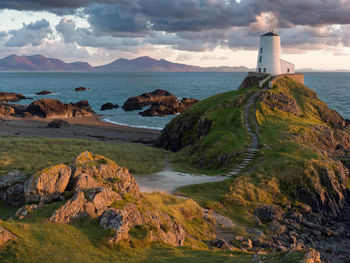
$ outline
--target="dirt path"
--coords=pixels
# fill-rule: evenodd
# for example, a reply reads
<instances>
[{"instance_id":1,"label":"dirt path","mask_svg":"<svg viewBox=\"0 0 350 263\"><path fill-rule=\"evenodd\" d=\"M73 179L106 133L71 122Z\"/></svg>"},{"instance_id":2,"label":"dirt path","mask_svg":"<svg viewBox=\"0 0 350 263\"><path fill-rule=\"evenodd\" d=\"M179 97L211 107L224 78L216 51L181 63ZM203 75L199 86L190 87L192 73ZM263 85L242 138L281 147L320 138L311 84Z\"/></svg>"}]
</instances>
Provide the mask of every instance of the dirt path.
<instances>
[{"instance_id":1,"label":"dirt path","mask_svg":"<svg viewBox=\"0 0 350 263\"><path fill-rule=\"evenodd\" d=\"M253 130L250 120L250 110L253 106L255 111L255 102L256 98L260 93L262 91L258 91L249 98L244 108L244 115L245 125L248 132L252 139L251 143L244 157L243 161L230 172L226 174L217 176L212 176L193 174L182 173L173 171L170 164L167 161L166 169L155 174L141 175L134 175L135 178L140 186L141 190L145 192L162 191L173 193L175 192L177 188L188 185L223 181L230 177L236 175L246 168L254 158L255 154L259 151L259 138L257 134L258 132ZM258 129L256 118L254 113L252 120Z\"/></svg>"}]
</instances>

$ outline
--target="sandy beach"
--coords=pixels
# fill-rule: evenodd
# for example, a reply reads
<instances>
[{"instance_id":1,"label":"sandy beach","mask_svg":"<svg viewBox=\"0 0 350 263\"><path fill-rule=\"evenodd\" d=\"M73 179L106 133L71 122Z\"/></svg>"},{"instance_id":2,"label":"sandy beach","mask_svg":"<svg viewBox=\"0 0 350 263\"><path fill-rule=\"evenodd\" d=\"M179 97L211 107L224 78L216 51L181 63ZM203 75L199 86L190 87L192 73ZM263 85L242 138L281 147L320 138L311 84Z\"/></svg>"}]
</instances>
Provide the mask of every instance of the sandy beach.
<instances>
[{"instance_id":1,"label":"sandy beach","mask_svg":"<svg viewBox=\"0 0 350 263\"><path fill-rule=\"evenodd\" d=\"M87 139L111 142L137 142L147 144L151 144L156 140L160 133L159 130L136 128L108 123L101 121L98 116L93 116L89 117L84 117L62 118L71 124L69 127L59 128L48 128L47 125L52 119L38 118L0 117L0 135L36 136L55 138L68 138Z\"/></svg>"}]
</instances>

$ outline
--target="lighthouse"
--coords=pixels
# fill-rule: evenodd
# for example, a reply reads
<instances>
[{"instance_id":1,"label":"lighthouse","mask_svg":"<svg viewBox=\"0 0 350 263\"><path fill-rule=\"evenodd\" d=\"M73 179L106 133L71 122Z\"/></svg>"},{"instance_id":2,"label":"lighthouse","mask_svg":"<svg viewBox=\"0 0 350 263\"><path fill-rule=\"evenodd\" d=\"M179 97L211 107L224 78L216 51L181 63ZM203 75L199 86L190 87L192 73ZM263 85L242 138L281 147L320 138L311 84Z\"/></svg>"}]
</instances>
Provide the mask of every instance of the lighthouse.
<instances>
[{"instance_id":1,"label":"lighthouse","mask_svg":"<svg viewBox=\"0 0 350 263\"><path fill-rule=\"evenodd\" d=\"M258 58L256 72L260 73L264 73L272 75L290 74L295 73L295 68L294 64L293 64L281 59L281 49L280 36L272 31L265 34L260 37L260 41L258 53Z\"/></svg>"}]
</instances>

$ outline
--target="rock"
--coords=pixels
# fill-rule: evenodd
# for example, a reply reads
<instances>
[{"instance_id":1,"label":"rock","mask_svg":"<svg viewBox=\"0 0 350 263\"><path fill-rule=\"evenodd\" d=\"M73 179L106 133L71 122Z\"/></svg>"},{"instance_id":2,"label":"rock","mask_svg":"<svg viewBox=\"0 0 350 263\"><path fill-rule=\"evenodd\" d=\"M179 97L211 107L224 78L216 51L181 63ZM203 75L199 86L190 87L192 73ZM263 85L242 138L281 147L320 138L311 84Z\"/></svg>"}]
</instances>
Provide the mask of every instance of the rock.
<instances>
[{"instance_id":1,"label":"rock","mask_svg":"<svg viewBox=\"0 0 350 263\"><path fill-rule=\"evenodd\" d=\"M305 263L321 263L320 253L316 250L312 248L309 248L305 253L305 255L302 261L300 262Z\"/></svg>"},{"instance_id":2,"label":"rock","mask_svg":"<svg viewBox=\"0 0 350 263\"><path fill-rule=\"evenodd\" d=\"M24 202L24 184L27 179L27 178L26 174L25 174L20 171L12 171L0 178L0 199L4 200L8 205L15 206L19 206L23 204Z\"/></svg>"},{"instance_id":3,"label":"rock","mask_svg":"<svg viewBox=\"0 0 350 263\"><path fill-rule=\"evenodd\" d=\"M330 159L326 159L321 162L315 161L311 161L305 171L305 177L310 179L310 183L307 188L303 185L297 186L293 197L298 200L311 206L313 212L318 213L322 212L324 214L334 218L339 216L345 205L347 192L346 187L346 183L349 177L349 170L344 167L340 162L334 163L334 161Z\"/></svg>"},{"instance_id":4,"label":"rock","mask_svg":"<svg viewBox=\"0 0 350 263\"><path fill-rule=\"evenodd\" d=\"M22 183L24 183L27 179L27 175L23 173L24 172L18 170L14 170L6 174L0 178L0 189L5 188L7 188L15 184Z\"/></svg>"},{"instance_id":5,"label":"rock","mask_svg":"<svg viewBox=\"0 0 350 263\"><path fill-rule=\"evenodd\" d=\"M94 114L95 114L94 110L91 107L88 101L86 100L82 100L76 103L71 103L72 107L77 109L84 110L89 113Z\"/></svg>"},{"instance_id":6,"label":"rock","mask_svg":"<svg viewBox=\"0 0 350 263\"><path fill-rule=\"evenodd\" d=\"M268 74L263 74L262 72L261 76L249 76L245 78L241 84L238 89L247 89L252 87L253 86L259 87L259 81L262 80L268 76Z\"/></svg>"},{"instance_id":7,"label":"rock","mask_svg":"<svg viewBox=\"0 0 350 263\"><path fill-rule=\"evenodd\" d=\"M65 121L61 119L54 119L54 120L48 123L47 127L52 128L59 128L68 127L70 126L69 122Z\"/></svg>"},{"instance_id":8,"label":"rock","mask_svg":"<svg viewBox=\"0 0 350 263\"><path fill-rule=\"evenodd\" d=\"M46 99L42 99L35 101L29 105L26 111L35 116L46 118L48 118L67 117L71 111L67 104L65 104L58 100L44 98Z\"/></svg>"},{"instance_id":9,"label":"rock","mask_svg":"<svg viewBox=\"0 0 350 263\"><path fill-rule=\"evenodd\" d=\"M30 178L25 184L24 188L25 198L27 203L41 203L39 202L48 203L57 200L59 197L65 190L68 184L71 174L71 168L64 164L60 164L43 170L38 172L32 176Z\"/></svg>"},{"instance_id":10,"label":"rock","mask_svg":"<svg viewBox=\"0 0 350 263\"><path fill-rule=\"evenodd\" d=\"M0 92L0 101L12 102L16 102L22 100L27 99L29 98L27 98L21 94L13 93L4 92Z\"/></svg>"},{"instance_id":11,"label":"rock","mask_svg":"<svg viewBox=\"0 0 350 263\"><path fill-rule=\"evenodd\" d=\"M225 250L231 250L231 248L227 242L225 240L221 239L216 239L210 242L212 246Z\"/></svg>"},{"instance_id":12,"label":"rock","mask_svg":"<svg viewBox=\"0 0 350 263\"><path fill-rule=\"evenodd\" d=\"M4 228L1 225L0 228L0 247L7 243L8 242L12 240L16 240L17 238L16 236L9 231Z\"/></svg>"},{"instance_id":13,"label":"rock","mask_svg":"<svg viewBox=\"0 0 350 263\"><path fill-rule=\"evenodd\" d=\"M52 94L52 92L47 90L45 90L35 93L37 95L47 95Z\"/></svg>"},{"instance_id":14,"label":"rock","mask_svg":"<svg viewBox=\"0 0 350 263\"><path fill-rule=\"evenodd\" d=\"M39 208L39 206L35 204L30 204L32 205L27 205L23 207L18 209L15 214L14 217L20 219L24 219L27 215L28 217L28 214Z\"/></svg>"},{"instance_id":15,"label":"rock","mask_svg":"<svg viewBox=\"0 0 350 263\"><path fill-rule=\"evenodd\" d=\"M282 219L282 210L279 206L271 205L261 205L254 211L254 215L259 218L259 220L263 223L268 223L274 221L278 221Z\"/></svg>"},{"instance_id":16,"label":"rock","mask_svg":"<svg viewBox=\"0 0 350 263\"><path fill-rule=\"evenodd\" d=\"M87 88L83 87L79 87L74 89L76 90L74 91L87 91Z\"/></svg>"},{"instance_id":17,"label":"rock","mask_svg":"<svg viewBox=\"0 0 350 263\"><path fill-rule=\"evenodd\" d=\"M0 117L6 117L13 116L15 113L15 109L12 107L8 105L0 105Z\"/></svg>"},{"instance_id":18,"label":"rock","mask_svg":"<svg viewBox=\"0 0 350 263\"><path fill-rule=\"evenodd\" d=\"M144 107L156 102L157 103L166 102L172 100L172 101L176 101L177 99L174 95L164 90L158 89L150 93L145 93L136 97L132 97L127 100L122 107L125 111L140 110Z\"/></svg>"},{"instance_id":19,"label":"rock","mask_svg":"<svg viewBox=\"0 0 350 263\"><path fill-rule=\"evenodd\" d=\"M83 152L74 160L74 164L76 168L72 178L74 187L73 186L74 191L97 187L107 186L111 187L121 195L123 195L127 193L131 194L136 198L138 198L140 194L139 188L136 181L126 168L121 167L114 162L102 156L98 155L93 155L88 152Z\"/></svg>"},{"instance_id":20,"label":"rock","mask_svg":"<svg viewBox=\"0 0 350 263\"><path fill-rule=\"evenodd\" d=\"M141 212L135 204L130 203L120 210L113 208L114 212L109 209L101 218L102 226L114 228L116 232L113 237L110 238L109 242L116 242L128 238L126 232L132 227L144 225L144 226L151 225L153 226L149 230L149 237L151 241L161 241L171 245L178 246L183 245L186 234L185 231L181 225L173 221L168 214L157 210L153 211L146 210Z\"/></svg>"},{"instance_id":21,"label":"rock","mask_svg":"<svg viewBox=\"0 0 350 263\"><path fill-rule=\"evenodd\" d=\"M136 97L132 97L127 100L123 105L123 109L127 111L136 110L142 110L143 107L147 106L151 106L150 108L140 113L143 116L164 116L171 115L183 112L186 109L191 106L199 100L191 98L185 98L180 101L172 94L164 90L159 89L149 93L145 93Z\"/></svg>"},{"instance_id":22,"label":"rock","mask_svg":"<svg viewBox=\"0 0 350 263\"><path fill-rule=\"evenodd\" d=\"M182 112L193 105L193 104L198 102L198 100L194 99L185 99L187 103L176 101L171 101L164 103L160 103L154 104L148 109L144 111L139 113L140 115L149 117L156 116L165 116L178 114Z\"/></svg>"},{"instance_id":23,"label":"rock","mask_svg":"<svg viewBox=\"0 0 350 263\"><path fill-rule=\"evenodd\" d=\"M115 106L111 103L106 103L102 105L100 109L102 111L108 110L112 110L114 107Z\"/></svg>"},{"instance_id":24,"label":"rock","mask_svg":"<svg viewBox=\"0 0 350 263\"><path fill-rule=\"evenodd\" d=\"M26 112L30 113L31 115L40 117L45 118L59 118L70 117L91 116L93 112L90 106L87 101L81 101L77 103L65 104L58 100L44 98L33 102L27 107Z\"/></svg>"},{"instance_id":25,"label":"rock","mask_svg":"<svg viewBox=\"0 0 350 263\"><path fill-rule=\"evenodd\" d=\"M113 229L116 231L112 239L112 242L118 242L122 240L125 240L129 238L128 231L129 233L129 228L128 223L125 216L116 209L114 208L109 208L111 209L106 209L102 215L100 221L100 226L104 228L105 229Z\"/></svg>"},{"instance_id":26,"label":"rock","mask_svg":"<svg viewBox=\"0 0 350 263\"><path fill-rule=\"evenodd\" d=\"M268 93L263 93L262 97L264 101L264 103L268 106L273 110L276 109L281 110L285 112L290 113L297 116L300 116L302 112L300 107L293 97L287 95L281 92L277 93L273 92L266 92Z\"/></svg>"},{"instance_id":27,"label":"rock","mask_svg":"<svg viewBox=\"0 0 350 263\"><path fill-rule=\"evenodd\" d=\"M112 204L117 201L121 201L122 200L119 194L108 188L97 188L93 189L84 191L86 192L80 191L78 192L68 201L60 208L56 210L50 218L50 222L61 223L70 223L80 218L89 217L94 218L98 217Z\"/></svg>"}]
</instances>

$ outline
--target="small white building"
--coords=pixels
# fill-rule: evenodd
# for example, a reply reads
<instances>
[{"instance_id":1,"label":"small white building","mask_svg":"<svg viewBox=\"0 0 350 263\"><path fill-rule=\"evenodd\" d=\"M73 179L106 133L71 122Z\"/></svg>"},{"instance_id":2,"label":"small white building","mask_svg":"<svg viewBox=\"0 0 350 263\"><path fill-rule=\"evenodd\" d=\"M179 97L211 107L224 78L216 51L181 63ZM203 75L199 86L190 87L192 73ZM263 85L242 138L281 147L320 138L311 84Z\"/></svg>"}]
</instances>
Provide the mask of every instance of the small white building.
<instances>
[{"instance_id":1,"label":"small white building","mask_svg":"<svg viewBox=\"0 0 350 263\"><path fill-rule=\"evenodd\" d=\"M295 73L295 68L294 64L293 64L281 59L281 51L280 36L276 34L272 31L260 36L260 42L258 54L257 68L256 71L258 73L265 73L273 75L288 74Z\"/></svg>"}]
</instances>

